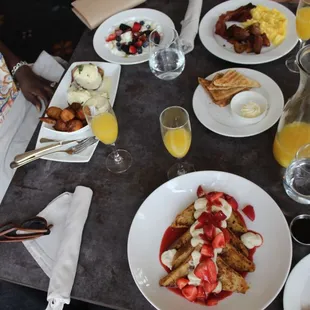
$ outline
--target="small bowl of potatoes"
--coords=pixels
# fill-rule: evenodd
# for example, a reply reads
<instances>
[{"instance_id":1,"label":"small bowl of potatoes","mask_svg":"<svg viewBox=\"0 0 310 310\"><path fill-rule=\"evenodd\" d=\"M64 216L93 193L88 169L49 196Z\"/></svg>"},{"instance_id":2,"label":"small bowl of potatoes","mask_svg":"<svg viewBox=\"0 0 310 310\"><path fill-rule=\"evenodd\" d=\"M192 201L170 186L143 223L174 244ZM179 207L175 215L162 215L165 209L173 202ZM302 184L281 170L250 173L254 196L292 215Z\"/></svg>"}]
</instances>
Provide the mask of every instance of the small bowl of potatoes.
<instances>
[{"instance_id":1,"label":"small bowl of potatoes","mask_svg":"<svg viewBox=\"0 0 310 310\"><path fill-rule=\"evenodd\" d=\"M56 131L68 134L80 132L79 133L85 132L89 127L85 118L81 104L76 102L71 103L73 104L68 104L67 108L61 108L56 106L52 106L48 107L45 113L45 116L39 119L43 122L43 126L47 129L52 131Z\"/></svg>"}]
</instances>

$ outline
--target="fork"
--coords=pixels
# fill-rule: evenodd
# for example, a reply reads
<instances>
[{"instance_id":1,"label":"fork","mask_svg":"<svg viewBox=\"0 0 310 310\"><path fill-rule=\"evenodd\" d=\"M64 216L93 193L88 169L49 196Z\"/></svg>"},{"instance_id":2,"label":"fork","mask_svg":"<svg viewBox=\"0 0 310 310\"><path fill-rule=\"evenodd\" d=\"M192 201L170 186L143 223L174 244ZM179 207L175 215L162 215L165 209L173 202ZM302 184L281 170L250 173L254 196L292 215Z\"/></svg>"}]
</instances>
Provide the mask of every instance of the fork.
<instances>
[{"instance_id":1,"label":"fork","mask_svg":"<svg viewBox=\"0 0 310 310\"><path fill-rule=\"evenodd\" d=\"M93 136L79 143L79 144L69 148L66 150L60 150L47 153L39 155L40 156L34 156L28 159L17 163L18 162L13 161L10 165L11 169L13 169L18 168L22 166L38 159L43 156L60 152L64 152L70 155L78 154L80 153L90 146L98 141L98 139L97 138Z\"/></svg>"}]
</instances>

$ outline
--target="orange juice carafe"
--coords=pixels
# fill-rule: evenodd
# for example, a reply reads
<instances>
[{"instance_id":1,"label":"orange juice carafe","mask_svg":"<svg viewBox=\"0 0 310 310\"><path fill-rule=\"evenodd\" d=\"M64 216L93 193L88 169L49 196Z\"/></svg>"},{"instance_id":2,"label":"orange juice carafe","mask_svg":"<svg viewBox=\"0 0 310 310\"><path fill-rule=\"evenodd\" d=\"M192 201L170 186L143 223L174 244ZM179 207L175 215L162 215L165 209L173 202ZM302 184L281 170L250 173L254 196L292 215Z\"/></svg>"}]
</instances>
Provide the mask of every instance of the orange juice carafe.
<instances>
[{"instance_id":1,"label":"orange juice carafe","mask_svg":"<svg viewBox=\"0 0 310 310\"><path fill-rule=\"evenodd\" d=\"M294 158L299 148L305 144L310 143L310 45L307 45L301 49L297 55L296 59L300 72L300 83L297 91L294 96L290 98L286 104L278 126L278 128L274 142L273 151L275 158L282 167L287 167Z\"/></svg>"}]
</instances>

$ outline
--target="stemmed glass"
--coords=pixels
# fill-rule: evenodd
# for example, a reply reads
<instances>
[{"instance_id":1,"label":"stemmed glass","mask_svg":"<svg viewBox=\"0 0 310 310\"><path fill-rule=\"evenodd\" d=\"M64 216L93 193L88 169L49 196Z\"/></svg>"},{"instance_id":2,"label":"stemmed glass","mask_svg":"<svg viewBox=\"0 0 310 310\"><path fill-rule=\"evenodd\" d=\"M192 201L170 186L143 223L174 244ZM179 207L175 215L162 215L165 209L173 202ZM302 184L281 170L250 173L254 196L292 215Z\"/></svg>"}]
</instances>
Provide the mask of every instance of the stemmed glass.
<instances>
[{"instance_id":1,"label":"stemmed glass","mask_svg":"<svg viewBox=\"0 0 310 310\"><path fill-rule=\"evenodd\" d=\"M132 158L131 154L127 151L123 149L117 149L115 145L118 135L118 123L114 112L110 104L108 99L102 96L94 96L85 102L83 106L83 110L87 121L92 130L93 134L104 144L112 146L113 150L108 156L106 160L106 166L108 170L114 173L121 173L127 171L130 167L132 163Z\"/></svg>"},{"instance_id":2,"label":"stemmed glass","mask_svg":"<svg viewBox=\"0 0 310 310\"><path fill-rule=\"evenodd\" d=\"M164 80L171 80L177 78L181 74L184 69L185 65L185 58L180 39L178 34L176 30L172 28L168 27L164 27L164 33L160 34L156 29L152 31L149 37L150 54L149 63L150 68L153 74L157 77Z\"/></svg>"},{"instance_id":3,"label":"stemmed glass","mask_svg":"<svg viewBox=\"0 0 310 310\"><path fill-rule=\"evenodd\" d=\"M180 160L185 157L189 150L191 143L192 135L191 130L191 126L189 117L188 113L184 108L177 106L169 107L162 112L160 116L160 125L162 138L165 146L169 153L174 157ZM179 161L170 168L167 174L169 179L191 172L195 171L193 165L191 164Z\"/></svg>"},{"instance_id":4,"label":"stemmed glass","mask_svg":"<svg viewBox=\"0 0 310 310\"><path fill-rule=\"evenodd\" d=\"M299 3L296 14L296 29L299 40L299 51L306 43L306 41L310 39L310 0L300 0ZM296 56L292 56L286 60L286 65L288 69L292 72L297 73L299 73L299 69L296 63Z\"/></svg>"}]
</instances>

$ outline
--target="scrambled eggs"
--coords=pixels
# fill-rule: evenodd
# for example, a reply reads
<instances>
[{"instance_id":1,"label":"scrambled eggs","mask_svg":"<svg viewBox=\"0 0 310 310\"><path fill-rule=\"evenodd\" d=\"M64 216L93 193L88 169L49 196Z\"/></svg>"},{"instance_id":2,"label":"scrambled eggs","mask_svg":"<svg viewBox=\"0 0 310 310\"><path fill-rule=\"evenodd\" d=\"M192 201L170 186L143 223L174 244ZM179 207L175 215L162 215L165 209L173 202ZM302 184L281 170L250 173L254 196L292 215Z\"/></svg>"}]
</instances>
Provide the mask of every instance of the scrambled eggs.
<instances>
[{"instance_id":1,"label":"scrambled eggs","mask_svg":"<svg viewBox=\"0 0 310 310\"><path fill-rule=\"evenodd\" d=\"M284 14L275 9L270 9L267 7L261 5L257 5L257 7L251 10L252 18L253 19L249 20L241 24L245 27L247 27L255 23L259 23L261 31L266 34L269 39L274 45L278 45L282 43L286 36L287 23L287 19Z\"/></svg>"}]
</instances>

